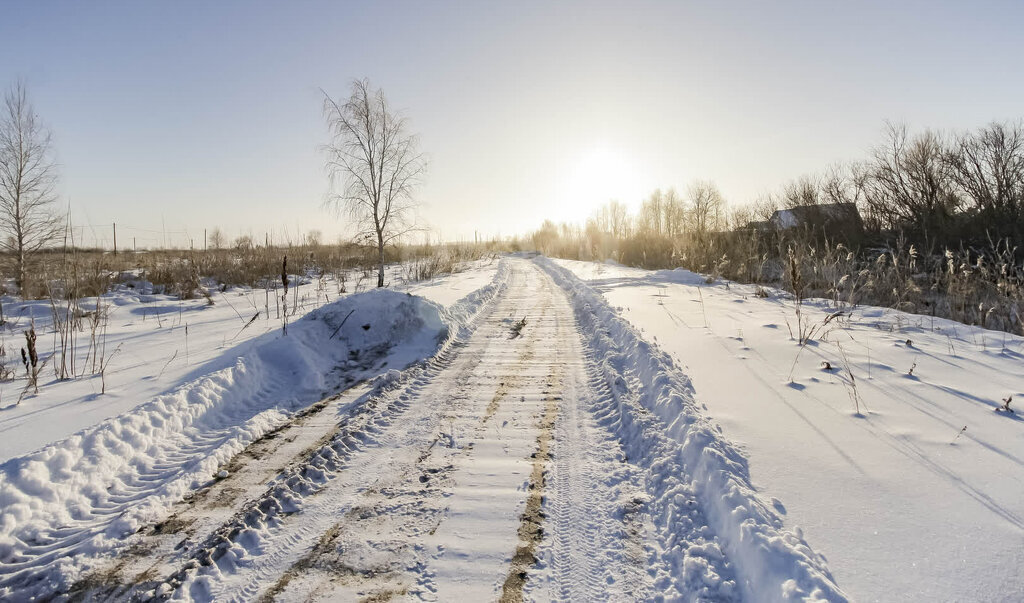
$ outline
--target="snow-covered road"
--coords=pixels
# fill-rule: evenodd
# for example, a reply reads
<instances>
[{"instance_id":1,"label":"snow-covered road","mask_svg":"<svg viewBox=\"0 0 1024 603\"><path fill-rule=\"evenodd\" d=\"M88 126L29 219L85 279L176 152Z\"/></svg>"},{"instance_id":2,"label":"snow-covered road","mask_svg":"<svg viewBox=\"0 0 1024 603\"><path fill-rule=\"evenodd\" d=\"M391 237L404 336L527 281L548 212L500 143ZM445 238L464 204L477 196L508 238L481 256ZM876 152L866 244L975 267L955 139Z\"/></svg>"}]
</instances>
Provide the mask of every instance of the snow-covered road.
<instances>
[{"instance_id":1,"label":"snow-covered road","mask_svg":"<svg viewBox=\"0 0 1024 603\"><path fill-rule=\"evenodd\" d=\"M578 279L549 261L507 258L486 297L468 308L459 328L431 359L315 404L254 440L224 466L220 479L175 504L166 515L127 540L114 558L94 566L69 589L73 598L177 598L197 600L349 600L403 598L434 600L744 600L845 600L823 561L799 535L784 530L781 519L751 487L746 461L695 401L687 378Z\"/></svg>"}]
</instances>

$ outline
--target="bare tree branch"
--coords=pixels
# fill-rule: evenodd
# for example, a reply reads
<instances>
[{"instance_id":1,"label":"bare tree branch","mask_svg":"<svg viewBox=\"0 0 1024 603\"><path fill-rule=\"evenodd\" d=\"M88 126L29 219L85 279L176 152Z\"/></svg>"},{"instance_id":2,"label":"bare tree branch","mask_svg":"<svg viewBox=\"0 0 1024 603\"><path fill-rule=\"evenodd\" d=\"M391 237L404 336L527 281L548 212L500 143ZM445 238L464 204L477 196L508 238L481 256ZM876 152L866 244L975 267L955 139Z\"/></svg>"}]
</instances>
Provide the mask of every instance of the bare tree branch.
<instances>
[{"instance_id":1,"label":"bare tree branch","mask_svg":"<svg viewBox=\"0 0 1024 603\"><path fill-rule=\"evenodd\" d=\"M0 116L0 234L5 235L0 241L0 249L16 254L17 271L16 284L24 292L26 258L57 238L63 227L63 219L56 207L56 168L51 155L51 135L41 123L31 107L24 84L18 81L7 93L4 100L3 112Z\"/></svg>"},{"instance_id":2,"label":"bare tree branch","mask_svg":"<svg viewBox=\"0 0 1024 603\"><path fill-rule=\"evenodd\" d=\"M415 229L412 214L416 206L413 194L425 171L425 159L418 151L418 138L408 132L406 119L392 111L382 90L372 88L367 79L353 81L348 101L336 101L324 92L324 111L333 140L325 149L328 156L326 166L330 175L331 191L326 203L330 206L345 210L357 227L356 237L375 240L378 246L379 260L378 286L384 286L384 247Z\"/></svg>"}]
</instances>

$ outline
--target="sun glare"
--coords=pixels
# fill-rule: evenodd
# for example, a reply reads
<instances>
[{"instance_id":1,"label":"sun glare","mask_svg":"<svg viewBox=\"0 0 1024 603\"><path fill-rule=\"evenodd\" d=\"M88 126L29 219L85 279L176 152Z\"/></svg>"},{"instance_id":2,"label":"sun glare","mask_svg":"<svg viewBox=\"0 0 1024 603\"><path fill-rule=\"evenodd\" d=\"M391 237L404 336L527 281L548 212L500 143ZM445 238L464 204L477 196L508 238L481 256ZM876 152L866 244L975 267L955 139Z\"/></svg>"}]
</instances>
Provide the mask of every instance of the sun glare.
<instances>
[{"instance_id":1,"label":"sun glare","mask_svg":"<svg viewBox=\"0 0 1024 603\"><path fill-rule=\"evenodd\" d=\"M601 205L613 199L631 203L643 195L641 178L633 161L626 155L620 151L607 146L597 146L581 152L569 168L563 193L562 211L563 219L573 221L582 221Z\"/></svg>"}]
</instances>

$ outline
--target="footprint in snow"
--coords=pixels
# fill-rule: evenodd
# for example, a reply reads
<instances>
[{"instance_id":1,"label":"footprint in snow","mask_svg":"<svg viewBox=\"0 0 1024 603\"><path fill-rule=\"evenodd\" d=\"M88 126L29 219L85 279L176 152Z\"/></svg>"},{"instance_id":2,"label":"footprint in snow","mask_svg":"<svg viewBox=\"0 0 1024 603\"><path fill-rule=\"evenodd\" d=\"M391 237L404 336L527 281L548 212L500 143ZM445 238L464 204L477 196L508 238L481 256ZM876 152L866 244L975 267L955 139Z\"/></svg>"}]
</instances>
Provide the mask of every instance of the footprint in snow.
<instances>
[{"instance_id":1,"label":"footprint in snow","mask_svg":"<svg viewBox=\"0 0 1024 603\"><path fill-rule=\"evenodd\" d=\"M770 499L772 505L776 511L782 515L788 514L786 508L780 500L774 497Z\"/></svg>"}]
</instances>

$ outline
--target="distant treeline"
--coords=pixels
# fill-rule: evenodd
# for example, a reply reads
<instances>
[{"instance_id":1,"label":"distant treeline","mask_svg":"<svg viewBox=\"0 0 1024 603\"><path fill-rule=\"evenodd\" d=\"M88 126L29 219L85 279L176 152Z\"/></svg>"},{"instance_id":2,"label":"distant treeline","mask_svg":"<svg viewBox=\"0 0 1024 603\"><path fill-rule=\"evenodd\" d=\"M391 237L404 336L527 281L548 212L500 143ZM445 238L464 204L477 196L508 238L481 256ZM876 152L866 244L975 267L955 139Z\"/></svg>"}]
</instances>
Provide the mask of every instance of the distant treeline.
<instances>
[{"instance_id":1,"label":"distant treeline","mask_svg":"<svg viewBox=\"0 0 1024 603\"><path fill-rule=\"evenodd\" d=\"M905 126L887 124L884 140L865 160L830 166L821 173L800 176L776 191L768 192L753 201L728 204L713 182L695 181L682 195L674 189L653 191L633 216L624 203L612 200L593 213L583 225L546 223L530 239L538 247L549 245L559 236L584 240L591 249L600 249L604 238L620 241L638 237L665 237L669 239L743 229L779 229L769 222L778 210L852 203L858 210L867 242L878 244L901 237L927 249L987 246L993 241L1024 239L1024 125L1017 123L992 123L972 132L948 135L928 129L911 135ZM817 236L829 236L828 229L819 228Z\"/></svg>"},{"instance_id":2,"label":"distant treeline","mask_svg":"<svg viewBox=\"0 0 1024 603\"><path fill-rule=\"evenodd\" d=\"M945 134L931 130L910 134L905 126L887 124L884 140L863 160L829 167L819 174L801 176L751 202L729 205L713 182L695 181L682 195L674 189L653 191L634 214L621 201L610 201L594 212L583 225L548 221L519 244L556 257L590 260L612 259L624 264L649 268L683 268L745 282L764 282L791 288L786 275L790 254L797 253L814 292L840 301L874 303L1022 333L1022 251L1017 242L1024 240L1024 125L1017 123L993 123L971 132Z\"/></svg>"}]
</instances>

